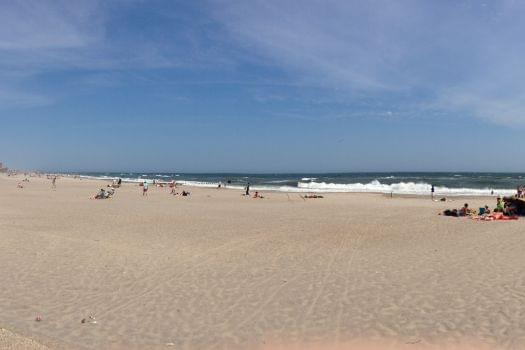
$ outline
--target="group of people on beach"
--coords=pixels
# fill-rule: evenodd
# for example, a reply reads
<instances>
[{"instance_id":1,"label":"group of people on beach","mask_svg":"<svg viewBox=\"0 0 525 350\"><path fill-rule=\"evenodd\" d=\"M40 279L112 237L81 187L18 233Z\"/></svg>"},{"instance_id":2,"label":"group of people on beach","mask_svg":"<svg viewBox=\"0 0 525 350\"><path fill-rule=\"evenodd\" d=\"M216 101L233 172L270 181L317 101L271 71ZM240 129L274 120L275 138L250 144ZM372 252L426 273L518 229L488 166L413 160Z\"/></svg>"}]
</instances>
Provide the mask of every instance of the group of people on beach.
<instances>
[{"instance_id":1,"label":"group of people on beach","mask_svg":"<svg viewBox=\"0 0 525 350\"><path fill-rule=\"evenodd\" d=\"M250 183L248 182L244 188L245 193L242 195L249 197L250 197ZM261 199L266 198L261 194L258 192L260 191L255 191L255 192L252 198L256 198Z\"/></svg>"},{"instance_id":2,"label":"group of people on beach","mask_svg":"<svg viewBox=\"0 0 525 350\"><path fill-rule=\"evenodd\" d=\"M463 217L467 216L487 220L496 220L508 218L515 218L518 213L518 209L515 204L511 201L505 201L505 199L499 196L497 198L496 206L492 211L488 205L486 205L483 207L479 208L479 211L469 207L469 203L465 203L462 208L456 209L449 209L445 210L442 214L446 216Z\"/></svg>"}]
</instances>

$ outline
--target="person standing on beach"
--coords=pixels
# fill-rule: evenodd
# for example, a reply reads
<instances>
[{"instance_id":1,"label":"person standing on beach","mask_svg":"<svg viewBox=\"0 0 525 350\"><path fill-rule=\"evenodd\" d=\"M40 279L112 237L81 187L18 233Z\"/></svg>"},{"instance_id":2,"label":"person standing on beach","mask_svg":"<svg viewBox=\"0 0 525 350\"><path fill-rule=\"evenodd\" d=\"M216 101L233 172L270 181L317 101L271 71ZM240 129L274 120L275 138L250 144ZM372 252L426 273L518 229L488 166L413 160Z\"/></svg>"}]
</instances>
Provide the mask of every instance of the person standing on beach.
<instances>
[{"instance_id":1,"label":"person standing on beach","mask_svg":"<svg viewBox=\"0 0 525 350\"><path fill-rule=\"evenodd\" d=\"M143 186L143 196L147 196L148 186L148 185L147 181L144 181Z\"/></svg>"},{"instance_id":2,"label":"person standing on beach","mask_svg":"<svg viewBox=\"0 0 525 350\"><path fill-rule=\"evenodd\" d=\"M431 186L431 199L434 199L434 195L435 189L433 183Z\"/></svg>"},{"instance_id":3,"label":"person standing on beach","mask_svg":"<svg viewBox=\"0 0 525 350\"><path fill-rule=\"evenodd\" d=\"M250 183L248 182L245 188L246 192L245 193L246 196L248 196L251 194L249 193L250 187Z\"/></svg>"},{"instance_id":4,"label":"person standing on beach","mask_svg":"<svg viewBox=\"0 0 525 350\"><path fill-rule=\"evenodd\" d=\"M56 174L54 177L53 175L52 182L52 188L55 189L56 189L56 178L57 180Z\"/></svg>"}]
</instances>

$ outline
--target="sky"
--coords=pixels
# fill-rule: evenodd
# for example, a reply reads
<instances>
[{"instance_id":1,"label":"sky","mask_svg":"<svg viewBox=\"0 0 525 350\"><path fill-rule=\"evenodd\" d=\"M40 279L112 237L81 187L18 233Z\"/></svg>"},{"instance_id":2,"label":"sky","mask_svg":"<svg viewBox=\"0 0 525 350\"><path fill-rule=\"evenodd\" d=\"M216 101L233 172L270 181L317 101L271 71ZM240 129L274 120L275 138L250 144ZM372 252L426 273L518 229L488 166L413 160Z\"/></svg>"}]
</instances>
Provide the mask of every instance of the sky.
<instances>
[{"instance_id":1,"label":"sky","mask_svg":"<svg viewBox=\"0 0 525 350\"><path fill-rule=\"evenodd\" d=\"M277 1L179 1L15 0L0 2L0 160L12 168L63 171L274 172L405 171L484 171L525 172L525 119L525 1L441 1L407 0L333 1L329 0Z\"/></svg>"}]
</instances>

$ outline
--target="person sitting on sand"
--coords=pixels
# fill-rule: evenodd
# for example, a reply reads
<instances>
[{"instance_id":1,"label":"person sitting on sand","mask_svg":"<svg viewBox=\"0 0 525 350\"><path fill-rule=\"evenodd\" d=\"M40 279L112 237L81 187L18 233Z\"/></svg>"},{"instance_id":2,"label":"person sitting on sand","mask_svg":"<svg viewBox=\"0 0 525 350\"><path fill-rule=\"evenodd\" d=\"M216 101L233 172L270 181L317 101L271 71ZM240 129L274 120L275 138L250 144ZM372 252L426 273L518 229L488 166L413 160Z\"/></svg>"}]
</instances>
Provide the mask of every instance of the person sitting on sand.
<instances>
[{"instance_id":1,"label":"person sitting on sand","mask_svg":"<svg viewBox=\"0 0 525 350\"><path fill-rule=\"evenodd\" d=\"M517 210L516 206L512 204L507 204L509 205L506 205L504 210L503 212L505 216L513 216L515 215Z\"/></svg>"},{"instance_id":2,"label":"person sitting on sand","mask_svg":"<svg viewBox=\"0 0 525 350\"><path fill-rule=\"evenodd\" d=\"M303 197L304 198L309 198L307 199L311 198L314 199L321 198L325 198L321 195L313 194L308 194Z\"/></svg>"},{"instance_id":3,"label":"person sitting on sand","mask_svg":"<svg viewBox=\"0 0 525 350\"><path fill-rule=\"evenodd\" d=\"M111 198L114 194L115 193L115 189L112 188L107 191L105 191L104 196L105 199Z\"/></svg>"},{"instance_id":4,"label":"person sitting on sand","mask_svg":"<svg viewBox=\"0 0 525 350\"><path fill-rule=\"evenodd\" d=\"M255 193L253 197L254 198L265 198L261 195L260 195L258 191L255 191Z\"/></svg>"},{"instance_id":5,"label":"person sitting on sand","mask_svg":"<svg viewBox=\"0 0 525 350\"><path fill-rule=\"evenodd\" d=\"M505 205L504 202L501 197L497 197L497 204L495 210L494 208L494 212L499 212L503 213L505 209Z\"/></svg>"},{"instance_id":6,"label":"person sitting on sand","mask_svg":"<svg viewBox=\"0 0 525 350\"><path fill-rule=\"evenodd\" d=\"M100 189L98 193L92 198L96 199L106 199L106 191L104 189Z\"/></svg>"},{"instance_id":7,"label":"person sitting on sand","mask_svg":"<svg viewBox=\"0 0 525 350\"><path fill-rule=\"evenodd\" d=\"M459 210L459 216L465 216L469 215L469 212L468 203L465 203L463 207Z\"/></svg>"},{"instance_id":8,"label":"person sitting on sand","mask_svg":"<svg viewBox=\"0 0 525 350\"><path fill-rule=\"evenodd\" d=\"M519 186L518 189L517 194L518 198L525 198L525 186Z\"/></svg>"},{"instance_id":9,"label":"person sitting on sand","mask_svg":"<svg viewBox=\"0 0 525 350\"><path fill-rule=\"evenodd\" d=\"M457 209L448 209L444 211L443 210L443 215L447 216L451 216L455 217L459 216L458 211Z\"/></svg>"},{"instance_id":10,"label":"person sitting on sand","mask_svg":"<svg viewBox=\"0 0 525 350\"><path fill-rule=\"evenodd\" d=\"M114 179L111 185L107 185L109 186L107 187L118 188L121 186L121 181L122 181L119 177L118 179Z\"/></svg>"},{"instance_id":11,"label":"person sitting on sand","mask_svg":"<svg viewBox=\"0 0 525 350\"><path fill-rule=\"evenodd\" d=\"M190 192L183 190L181 194L183 196L189 196L190 194Z\"/></svg>"},{"instance_id":12,"label":"person sitting on sand","mask_svg":"<svg viewBox=\"0 0 525 350\"><path fill-rule=\"evenodd\" d=\"M17 185L17 188L24 188L24 187L20 181Z\"/></svg>"},{"instance_id":13,"label":"person sitting on sand","mask_svg":"<svg viewBox=\"0 0 525 350\"><path fill-rule=\"evenodd\" d=\"M488 205L485 205L485 207L484 214L489 215L491 214L491 211Z\"/></svg>"}]
</instances>

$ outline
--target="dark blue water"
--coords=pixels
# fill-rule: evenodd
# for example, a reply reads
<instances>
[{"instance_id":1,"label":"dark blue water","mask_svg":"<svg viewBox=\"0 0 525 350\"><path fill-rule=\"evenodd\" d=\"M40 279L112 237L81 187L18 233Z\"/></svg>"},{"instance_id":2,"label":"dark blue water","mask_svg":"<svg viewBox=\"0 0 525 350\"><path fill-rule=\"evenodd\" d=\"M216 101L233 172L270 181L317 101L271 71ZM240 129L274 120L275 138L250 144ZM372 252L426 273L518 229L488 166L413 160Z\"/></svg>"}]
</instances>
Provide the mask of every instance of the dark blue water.
<instances>
[{"instance_id":1,"label":"dark blue water","mask_svg":"<svg viewBox=\"0 0 525 350\"><path fill-rule=\"evenodd\" d=\"M242 189L248 182L255 189L284 191L291 192L295 191L308 192L366 192L412 194L429 194L431 185L435 186L436 194L453 195L490 195L494 190L495 194L513 194L517 186L525 184L525 173L444 173L440 172L432 173L403 172L385 173L326 173L322 174L308 173L284 174L250 174L228 173L199 174L183 173L129 173L111 172L107 173L97 172L77 174L84 176L103 179L122 178L125 182L154 181L168 182L173 181L193 186L214 187L221 183L228 187Z\"/></svg>"}]
</instances>

